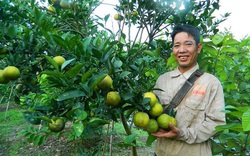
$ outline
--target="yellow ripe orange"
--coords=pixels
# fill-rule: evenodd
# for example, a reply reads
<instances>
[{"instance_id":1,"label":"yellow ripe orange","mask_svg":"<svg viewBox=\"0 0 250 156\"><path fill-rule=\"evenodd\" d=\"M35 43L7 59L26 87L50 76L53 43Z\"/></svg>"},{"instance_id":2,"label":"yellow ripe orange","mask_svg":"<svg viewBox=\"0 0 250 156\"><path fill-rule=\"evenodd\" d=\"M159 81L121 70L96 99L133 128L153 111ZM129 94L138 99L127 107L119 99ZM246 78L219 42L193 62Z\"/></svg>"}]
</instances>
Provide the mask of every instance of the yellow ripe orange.
<instances>
[{"instance_id":1,"label":"yellow ripe orange","mask_svg":"<svg viewBox=\"0 0 250 156\"><path fill-rule=\"evenodd\" d=\"M58 64L56 65L60 66L65 62L65 58L61 56L56 56L54 58L53 56L53 60Z\"/></svg>"},{"instance_id":2,"label":"yellow ripe orange","mask_svg":"<svg viewBox=\"0 0 250 156\"><path fill-rule=\"evenodd\" d=\"M157 97L156 96L153 92L147 92L145 93L144 94L144 98L150 98L150 105L151 107L155 105L158 101Z\"/></svg>"},{"instance_id":3,"label":"yellow ripe orange","mask_svg":"<svg viewBox=\"0 0 250 156\"><path fill-rule=\"evenodd\" d=\"M54 7L50 5L50 6L47 7L47 9L50 13L55 14L56 12Z\"/></svg>"},{"instance_id":4,"label":"yellow ripe orange","mask_svg":"<svg viewBox=\"0 0 250 156\"><path fill-rule=\"evenodd\" d=\"M171 117L170 121L175 127L179 125L178 124L177 120L173 117Z\"/></svg>"},{"instance_id":5,"label":"yellow ripe orange","mask_svg":"<svg viewBox=\"0 0 250 156\"><path fill-rule=\"evenodd\" d=\"M123 16L119 14L115 14L114 17L115 20L121 20L119 21L123 20L124 17Z\"/></svg>"},{"instance_id":6,"label":"yellow ripe orange","mask_svg":"<svg viewBox=\"0 0 250 156\"><path fill-rule=\"evenodd\" d=\"M149 113L151 116L156 117L157 117L162 114L163 110L163 108L161 104L157 102L155 105L150 108Z\"/></svg>"},{"instance_id":7,"label":"yellow ripe orange","mask_svg":"<svg viewBox=\"0 0 250 156\"><path fill-rule=\"evenodd\" d=\"M113 80L112 79L108 74L97 86L99 89L106 90L111 88L113 84Z\"/></svg>"}]
</instances>

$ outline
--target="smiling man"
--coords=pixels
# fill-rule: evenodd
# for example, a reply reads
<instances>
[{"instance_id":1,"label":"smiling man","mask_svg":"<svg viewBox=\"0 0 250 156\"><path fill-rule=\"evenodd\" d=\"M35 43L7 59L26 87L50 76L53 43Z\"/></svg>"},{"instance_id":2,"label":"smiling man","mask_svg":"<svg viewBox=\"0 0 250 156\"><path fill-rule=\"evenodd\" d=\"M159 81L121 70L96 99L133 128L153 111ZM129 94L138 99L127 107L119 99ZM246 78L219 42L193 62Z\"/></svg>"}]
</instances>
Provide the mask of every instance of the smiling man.
<instances>
[{"instance_id":1,"label":"smiling man","mask_svg":"<svg viewBox=\"0 0 250 156\"><path fill-rule=\"evenodd\" d=\"M187 93L178 106L174 108L175 117L178 122L178 126L176 127L170 123L169 129L159 129L158 132L151 134L158 138L155 150L155 155L160 156L211 156L212 154L211 147L209 139L214 135L213 132L216 126L221 125L225 123L225 115L222 111L224 108L224 100L223 89L219 80L214 76L208 73L204 73L195 81L191 89ZM172 39L174 56L178 64L178 68L172 71L170 71L160 76L156 82L155 88L160 89L155 91L156 94L162 104L169 104L170 102L189 77L199 68L197 61L197 55L201 52L202 46L200 42L200 34L198 29L189 25L181 25L175 27L171 35Z\"/></svg>"}]
</instances>

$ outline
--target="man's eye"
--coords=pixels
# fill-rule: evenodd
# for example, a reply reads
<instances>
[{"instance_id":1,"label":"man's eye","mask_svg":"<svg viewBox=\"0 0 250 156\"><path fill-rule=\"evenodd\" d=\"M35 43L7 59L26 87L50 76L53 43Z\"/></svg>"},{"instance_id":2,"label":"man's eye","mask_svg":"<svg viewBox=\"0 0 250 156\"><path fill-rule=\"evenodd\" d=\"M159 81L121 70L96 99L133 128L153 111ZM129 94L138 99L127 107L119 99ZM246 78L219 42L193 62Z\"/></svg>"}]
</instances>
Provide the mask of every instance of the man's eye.
<instances>
[{"instance_id":1,"label":"man's eye","mask_svg":"<svg viewBox=\"0 0 250 156\"><path fill-rule=\"evenodd\" d=\"M186 46L192 46L194 44L190 43L187 43Z\"/></svg>"},{"instance_id":2,"label":"man's eye","mask_svg":"<svg viewBox=\"0 0 250 156\"><path fill-rule=\"evenodd\" d=\"M177 44L174 45L175 48L180 46Z\"/></svg>"}]
</instances>

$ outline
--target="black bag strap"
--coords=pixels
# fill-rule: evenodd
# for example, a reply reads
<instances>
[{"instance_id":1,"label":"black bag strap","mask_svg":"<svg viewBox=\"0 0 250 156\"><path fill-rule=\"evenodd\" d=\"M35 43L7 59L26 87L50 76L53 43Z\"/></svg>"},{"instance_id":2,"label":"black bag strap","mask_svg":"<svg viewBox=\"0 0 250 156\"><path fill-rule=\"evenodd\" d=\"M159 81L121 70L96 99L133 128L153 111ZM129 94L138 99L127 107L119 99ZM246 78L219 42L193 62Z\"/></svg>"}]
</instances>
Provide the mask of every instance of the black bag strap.
<instances>
[{"instance_id":1,"label":"black bag strap","mask_svg":"<svg viewBox=\"0 0 250 156\"><path fill-rule=\"evenodd\" d=\"M173 109L178 106L183 99L187 93L192 87L193 86L195 81L202 75L205 73L202 70L198 69L186 80L186 82L184 84L176 94L173 98L170 103L164 110L164 112L168 114L173 115Z\"/></svg>"}]
</instances>

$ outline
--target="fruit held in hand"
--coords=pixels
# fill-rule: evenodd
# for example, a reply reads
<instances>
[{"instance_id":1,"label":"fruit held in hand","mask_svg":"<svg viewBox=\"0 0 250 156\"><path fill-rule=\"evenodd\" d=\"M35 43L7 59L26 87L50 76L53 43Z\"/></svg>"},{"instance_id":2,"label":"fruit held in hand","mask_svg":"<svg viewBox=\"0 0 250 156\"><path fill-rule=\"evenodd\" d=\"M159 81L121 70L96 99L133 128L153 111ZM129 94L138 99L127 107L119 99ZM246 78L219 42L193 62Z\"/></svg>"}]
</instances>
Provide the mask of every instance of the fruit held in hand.
<instances>
[{"instance_id":1,"label":"fruit held in hand","mask_svg":"<svg viewBox=\"0 0 250 156\"><path fill-rule=\"evenodd\" d=\"M157 119L158 124L160 128L167 129L168 128L170 123L171 123L171 116L170 116L167 114L161 114Z\"/></svg>"},{"instance_id":2,"label":"fruit held in hand","mask_svg":"<svg viewBox=\"0 0 250 156\"><path fill-rule=\"evenodd\" d=\"M154 119L150 119L148 124L145 128L146 131L150 133L152 133L157 132L159 127L157 121Z\"/></svg>"},{"instance_id":3,"label":"fruit held in hand","mask_svg":"<svg viewBox=\"0 0 250 156\"><path fill-rule=\"evenodd\" d=\"M153 92L147 92L145 93L144 94L144 98L150 98L150 105L151 107L155 105L158 101L157 97L156 96Z\"/></svg>"},{"instance_id":4,"label":"fruit held in hand","mask_svg":"<svg viewBox=\"0 0 250 156\"><path fill-rule=\"evenodd\" d=\"M157 117L162 114L163 110L163 108L161 104L160 103L156 103L155 105L150 108L149 113L151 116L156 117Z\"/></svg>"},{"instance_id":5,"label":"fruit held in hand","mask_svg":"<svg viewBox=\"0 0 250 156\"><path fill-rule=\"evenodd\" d=\"M171 117L171 121L170 122L176 127L178 124L177 120L173 117Z\"/></svg>"},{"instance_id":6,"label":"fruit held in hand","mask_svg":"<svg viewBox=\"0 0 250 156\"><path fill-rule=\"evenodd\" d=\"M144 128L148 125L150 118L149 120L149 115L147 113L143 112L138 112L134 115L133 120L133 122L137 127Z\"/></svg>"}]
</instances>

